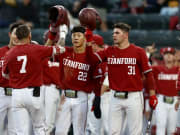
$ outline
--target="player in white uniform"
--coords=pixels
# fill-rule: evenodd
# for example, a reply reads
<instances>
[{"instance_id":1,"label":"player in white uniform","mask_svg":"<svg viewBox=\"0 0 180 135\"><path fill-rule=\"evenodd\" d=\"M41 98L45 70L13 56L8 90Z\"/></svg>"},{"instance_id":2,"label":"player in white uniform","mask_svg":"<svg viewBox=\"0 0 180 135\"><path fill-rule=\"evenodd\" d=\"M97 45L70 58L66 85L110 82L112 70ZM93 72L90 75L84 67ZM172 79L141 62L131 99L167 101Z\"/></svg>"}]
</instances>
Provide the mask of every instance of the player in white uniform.
<instances>
[{"instance_id":1,"label":"player in white uniform","mask_svg":"<svg viewBox=\"0 0 180 135\"><path fill-rule=\"evenodd\" d=\"M153 66L153 72L156 84L157 89L158 99L159 102L156 108L155 115L156 113L156 124L157 128L156 133L158 135L165 135L167 132L167 135L171 135L175 132L177 120L177 112L175 109L175 104L177 100L178 92L177 87L176 89L177 81L178 77L179 67L174 66L175 57L174 56L175 52L174 48L168 47L166 48L162 48L161 50L162 56L163 54L164 65Z\"/></svg>"},{"instance_id":2,"label":"player in white uniform","mask_svg":"<svg viewBox=\"0 0 180 135\"><path fill-rule=\"evenodd\" d=\"M72 36L72 39L73 47L66 47L66 51L62 57L59 57L61 71L60 73L63 77L60 78L62 85L63 92L65 96L65 100L63 105L62 105L60 113L59 112L60 117L58 117L58 128L56 128L56 135L66 135L72 122L73 126L74 135L84 135L85 133L86 121L87 117L88 103L88 95L92 90L92 86L91 88L92 82L92 72L94 67L91 65L90 58L87 57L87 51L91 51L91 47L87 46L86 47L85 29L84 27L78 26L73 28L71 38Z\"/></svg>"},{"instance_id":3,"label":"player in white uniform","mask_svg":"<svg viewBox=\"0 0 180 135\"><path fill-rule=\"evenodd\" d=\"M147 80L150 91L150 100L149 104L154 110L157 104L157 99L155 94L154 85L154 80L153 76L152 71L148 63L148 59L143 49L135 45L129 43L128 37L130 28L129 25L122 23L118 23L114 25L113 36L114 43L118 46L112 46L102 51L95 53L95 56L91 55L91 59L95 61L103 61L107 60L108 66L108 73L109 83L110 89L114 92L110 102L109 123L109 135L119 135L122 129L124 120L124 114L125 114L130 135L138 135L142 134L143 116L143 98L142 91L143 87L142 82L142 72L145 75Z\"/></svg>"}]
</instances>

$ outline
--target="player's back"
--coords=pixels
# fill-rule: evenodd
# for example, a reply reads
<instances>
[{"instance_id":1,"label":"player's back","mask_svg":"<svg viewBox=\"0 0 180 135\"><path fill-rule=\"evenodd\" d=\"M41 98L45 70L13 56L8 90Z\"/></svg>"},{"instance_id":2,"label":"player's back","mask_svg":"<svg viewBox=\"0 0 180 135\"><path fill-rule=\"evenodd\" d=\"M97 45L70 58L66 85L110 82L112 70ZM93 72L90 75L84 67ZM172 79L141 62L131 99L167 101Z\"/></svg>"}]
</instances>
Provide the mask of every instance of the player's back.
<instances>
[{"instance_id":1,"label":"player's back","mask_svg":"<svg viewBox=\"0 0 180 135\"><path fill-rule=\"evenodd\" d=\"M22 88L29 87L40 86L42 83L42 66L41 64L43 59L49 56L51 56L52 52L52 48L38 45L33 45L29 44L31 45L18 45L12 48L7 54L5 61L7 63L8 71L9 69L10 82L10 86L13 88Z\"/></svg>"}]
</instances>

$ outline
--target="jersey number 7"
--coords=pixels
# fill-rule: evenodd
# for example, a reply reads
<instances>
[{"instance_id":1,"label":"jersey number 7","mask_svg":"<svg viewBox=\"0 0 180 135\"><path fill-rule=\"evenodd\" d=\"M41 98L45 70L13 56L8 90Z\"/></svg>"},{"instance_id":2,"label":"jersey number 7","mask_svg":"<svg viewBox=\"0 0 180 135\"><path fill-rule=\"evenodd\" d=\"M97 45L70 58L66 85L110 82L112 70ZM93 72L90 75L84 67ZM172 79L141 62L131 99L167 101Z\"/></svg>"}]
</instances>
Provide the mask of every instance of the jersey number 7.
<instances>
[{"instance_id":1,"label":"jersey number 7","mask_svg":"<svg viewBox=\"0 0 180 135\"><path fill-rule=\"evenodd\" d=\"M26 73L26 68L27 60L27 56L25 55L23 56L17 56L17 61L23 61L22 64L20 71L20 73Z\"/></svg>"}]
</instances>

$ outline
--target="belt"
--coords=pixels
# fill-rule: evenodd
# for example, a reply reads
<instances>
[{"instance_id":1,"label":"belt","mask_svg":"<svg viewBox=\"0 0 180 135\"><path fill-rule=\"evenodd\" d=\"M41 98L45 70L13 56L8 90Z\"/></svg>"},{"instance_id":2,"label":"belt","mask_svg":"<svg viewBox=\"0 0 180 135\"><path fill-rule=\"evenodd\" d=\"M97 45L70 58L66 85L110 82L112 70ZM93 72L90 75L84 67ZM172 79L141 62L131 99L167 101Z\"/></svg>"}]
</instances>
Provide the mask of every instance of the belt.
<instances>
[{"instance_id":1,"label":"belt","mask_svg":"<svg viewBox=\"0 0 180 135\"><path fill-rule=\"evenodd\" d=\"M114 96L115 97L121 99L127 99L128 97L128 92L126 91L115 91Z\"/></svg>"},{"instance_id":2,"label":"belt","mask_svg":"<svg viewBox=\"0 0 180 135\"><path fill-rule=\"evenodd\" d=\"M174 97L164 96L163 95L163 100L165 103L172 104L174 103Z\"/></svg>"},{"instance_id":3,"label":"belt","mask_svg":"<svg viewBox=\"0 0 180 135\"><path fill-rule=\"evenodd\" d=\"M34 91L33 89L33 96L36 97L40 97L40 87L39 86L37 87L33 87Z\"/></svg>"},{"instance_id":4,"label":"belt","mask_svg":"<svg viewBox=\"0 0 180 135\"><path fill-rule=\"evenodd\" d=\"M30 86L27 88L32 89L33 89L33 96L36 97L40 97L40 86L36 86L34 87Z\"/></svg>"},{"instance_id":5,"label":"belt","mask_svg":"<svg viewBox=\"0 0 180 135\"><path fill-rule=\"evenodd\" d=\"M6 96L12 96L12 88L9 88L5 87L4 90Z\"/></svg>"},{"instance_id":6,"label":"belt","mask_svg":"<svg viewBox=\"0 0 180 135\"><path fill-rule=\"evenodd\" d=\"M64 92L66 97L71 98L77 98L77 91L73 90L65 90Z\"/></svg>"}]
</instances>

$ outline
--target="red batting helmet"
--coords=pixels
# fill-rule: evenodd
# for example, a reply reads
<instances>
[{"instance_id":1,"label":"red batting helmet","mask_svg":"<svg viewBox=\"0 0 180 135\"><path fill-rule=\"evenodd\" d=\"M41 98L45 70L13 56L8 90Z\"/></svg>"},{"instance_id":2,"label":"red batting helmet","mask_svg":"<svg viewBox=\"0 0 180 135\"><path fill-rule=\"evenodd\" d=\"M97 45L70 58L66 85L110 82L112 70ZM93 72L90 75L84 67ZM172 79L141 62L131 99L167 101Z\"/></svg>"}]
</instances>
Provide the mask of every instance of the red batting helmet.
<instances>
[{"instance_id":1,"label":"red batting helmet","mask_svg":"<svg viewBox=\"0 0 180 135\"><path fill-rule=\"evenodd\" d=\"M58 5L51 7L48 11L48 17L50 21L52 26L54 27L58 27L59 25L66 24L69 28L69 22L67 10L63 7L65 6L59 5Z\"/></svg>"},{"instance_id":2,"label":"red batting helmet","mask_svg":"<svg viewBox=\"0 0 180 135\"><path fill-rule=\"evenodd\" d=\"M101 19L97 11L93 8L83 8L79 13L79 18L81 25L88 28L92 30L96 29L97 24L101 24Z\"/></svg>"},{"instance_id":3,"label":"red batting helmet","mask_svg":"<svg viewBox=\"0 0 180 135\"><path fill-rule=\"evenodd\" d=\"M160 50L160 54L163 55L166 53L170 53L175 54L175 49L171 47L167 47L165 48L161 48Z\"/></svg>"}]
</instances>

